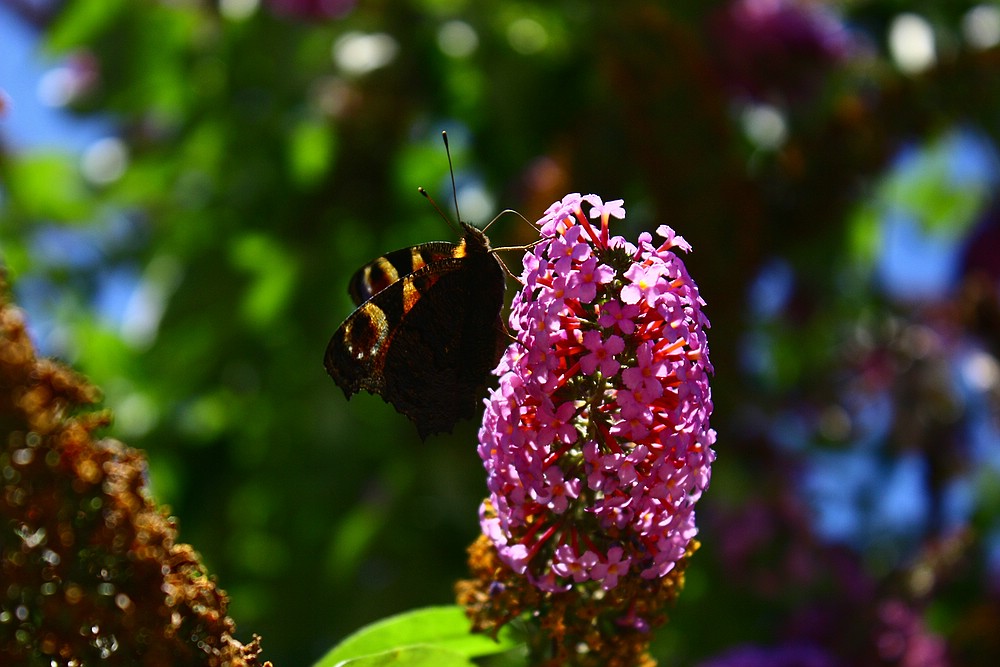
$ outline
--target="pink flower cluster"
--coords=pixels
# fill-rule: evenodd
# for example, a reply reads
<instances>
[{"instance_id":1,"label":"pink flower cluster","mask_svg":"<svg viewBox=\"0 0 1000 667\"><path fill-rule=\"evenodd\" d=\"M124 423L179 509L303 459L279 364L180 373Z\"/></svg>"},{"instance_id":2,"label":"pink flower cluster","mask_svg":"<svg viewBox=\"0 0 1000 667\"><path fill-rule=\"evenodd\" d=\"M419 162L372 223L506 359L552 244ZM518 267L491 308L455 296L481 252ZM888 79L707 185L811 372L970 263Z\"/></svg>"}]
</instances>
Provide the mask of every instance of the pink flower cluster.
<instances>
[{"instance_id":1,"label":"pink flower cluster","mask_svg":"<svg viewBox=\"0 0 1000 667\"><path fill-rule=\"evenodd\" d=\"M609 235L609 218L625 218L622 199L606 203L594 195L571 194L551 206L539 222L544 240L524 256L523 288L514 299L509 324L518 341L509 346L497 369L499 385L488 398L479 438L479 451L488 475L489 501L480 509L482 531L494 543L502 560L541 589L556 592L591 581L609 591L625 577L658 578L671 571L696 533L693 506L709 482L715 432L708 426L712 405L708 376L712 372L705 333L709 325L696 286L673 247L688 251L690 246L665 225L656 231L664 240L654 247L650 233L640 234L638 246Z\"/></svg>"}]
</instances>

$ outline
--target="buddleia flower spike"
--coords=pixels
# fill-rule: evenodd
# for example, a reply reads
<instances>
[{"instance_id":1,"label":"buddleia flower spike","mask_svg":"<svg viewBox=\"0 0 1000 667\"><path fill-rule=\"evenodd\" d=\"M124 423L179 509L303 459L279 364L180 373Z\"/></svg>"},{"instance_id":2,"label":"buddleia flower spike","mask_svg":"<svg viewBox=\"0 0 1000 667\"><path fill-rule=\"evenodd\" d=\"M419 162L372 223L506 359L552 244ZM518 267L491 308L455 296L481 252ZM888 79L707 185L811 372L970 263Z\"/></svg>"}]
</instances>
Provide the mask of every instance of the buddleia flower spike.
<instances>
[{"instance_id":1,"label":"buddleia flower spike","mask_svg":"<svg viewBox=\"0 0 1000 667\"><path fill-rule=\"evenodd\" d=\"M509 324L517 340L507 348L497 369L499 385L488 397L478 442L490 493L480 510L483 537L473 548L472 568L478 579L460 585L460 595L479 629L494 629L529 608L548 633L536 649L548 652L553 664L607 664L608 656L640 656L665 604L681 589L683 564L697 546L694 505L709 483L716 434L709 424L712 407L705 305L676 250L690 251L688 243L667 226L657 228L658 241L644 232L635 245L610 233L610 221L626 217L622 200L604 202L597 196L572 194L553 204L539 222L543 240L523 257L523 287L514 299Z\"/></svg>"}]
</instances>

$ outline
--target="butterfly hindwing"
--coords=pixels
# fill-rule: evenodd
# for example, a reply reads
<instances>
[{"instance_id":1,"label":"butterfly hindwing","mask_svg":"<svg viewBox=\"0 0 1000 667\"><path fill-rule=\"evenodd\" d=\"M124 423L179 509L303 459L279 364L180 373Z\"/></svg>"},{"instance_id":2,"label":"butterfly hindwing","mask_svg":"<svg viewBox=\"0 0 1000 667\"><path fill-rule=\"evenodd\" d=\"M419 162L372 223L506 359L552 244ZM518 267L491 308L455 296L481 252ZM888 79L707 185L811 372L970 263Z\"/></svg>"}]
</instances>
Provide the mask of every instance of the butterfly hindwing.
<instances>
[{"instance_id":1,"label":"butterfly hindwing","mask_svg":"<svg viewBox=\"0 0 1000 667\"><path fill-rule=\"evenodd\" d=\"M500 316L504 290L504 274L497 259L490 252L488 240L480 231L467 225L462 244L430 243L391 253L364 266L351 280L349 291L361 304L333 335L326 352L325 367L348 398L362 389L379 395L415 423L422 438L433 432L450 431L456 421L474 415L492 370L497 364L505 342Z\"/></svg>"}]
</instances>

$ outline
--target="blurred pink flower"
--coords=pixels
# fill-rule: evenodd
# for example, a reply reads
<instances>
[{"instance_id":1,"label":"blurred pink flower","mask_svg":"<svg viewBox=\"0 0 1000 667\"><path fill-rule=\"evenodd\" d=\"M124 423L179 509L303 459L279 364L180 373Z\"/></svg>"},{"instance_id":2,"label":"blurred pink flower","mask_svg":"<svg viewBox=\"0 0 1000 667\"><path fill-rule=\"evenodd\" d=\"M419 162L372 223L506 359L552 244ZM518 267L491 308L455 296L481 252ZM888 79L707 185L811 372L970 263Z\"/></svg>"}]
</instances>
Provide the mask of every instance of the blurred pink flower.
<instances>
[{"instance_id":1,"label":"blurred pink flower","mask_svg":"<svg viewBox=\"0 0 1000 667\"><path fill-rule=\"evenodd\" d=\"M339 18L348 14L355 6L357 0L265 0L275 14L310 20L321 20Z\"/></svg>"},{"instance_id":2,"label":"blurred pink flower","mask_svg":"<svg viewBox=\"0 0 1000 667\"><path fill-rule=\"evenodd\" d=\"M738 93L755 98L776 101L796 100L813 94L827 72L850 55L853 48L852 38L843 23L829 8L800 0L735 0L714 15L710 28L723 76Z\"/></svg>"}]
</instances>

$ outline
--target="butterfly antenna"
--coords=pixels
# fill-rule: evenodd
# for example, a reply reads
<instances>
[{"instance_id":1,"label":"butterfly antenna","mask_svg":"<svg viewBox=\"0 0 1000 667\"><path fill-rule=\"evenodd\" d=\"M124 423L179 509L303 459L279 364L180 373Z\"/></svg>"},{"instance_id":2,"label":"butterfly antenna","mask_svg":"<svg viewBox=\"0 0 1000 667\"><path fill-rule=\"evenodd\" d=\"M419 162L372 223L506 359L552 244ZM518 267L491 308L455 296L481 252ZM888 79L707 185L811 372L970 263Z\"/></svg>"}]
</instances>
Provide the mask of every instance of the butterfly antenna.
<instances>
[{"instance_id":1,"label":"butterfly antenna","mask_svg":"<svg viewBox=\"0 0 1000 667\"><path fill-rule=\"evenodd\" d=\"M447 132L443 130L442 133L442 138L444 143L449 166L450 175L453 192L453 198L456 215L456 219L461 223L461 218L458 204L456 183Z\"/></svg>"},{"instance_id":2,"label":"butterfly antenna","mask_svg":"<svg viewBox=\"0 0 1000 667\"><path fill-rule=\"evenodd\" d=\"M541 229L534 223L519 212L513 209L505 209L499 213L488 223L483 227L483 231L487 231L495 222L505 215L510 214L514 214L531 227L537 232L541 233Z\"/></svg>"},{"instance_id":3,"label":"butterfly antenna","mask_svg":"<svg viewBox=\"0 0 1000 667\"><path fill-rule=\"evenodd\" d=\"M458 204L456 183L448 138L446 131L442 131L442 136L445 148L449 166L449 171L453 193L453 198L456 215L457 220L461 223L461 218ZM442 219L444 219L447 224L461 234L462 230L457 228L456 224L447 216L430 195L423 187L418 187L418 192L428 200Z\"/></svg>"},{"instance_id":4,"label":"butterfly antenna","mask_svg":"<svg viewBox=\"0 0 1000 667\"><path fill-rule=\"evenodd\" d=\"M507 214L513 214L520 218L537 232L541 233L541 229L534 223L527 219L524 215L517 211L512 209L504 209L487 224L483 228L484 233L489 227L503 216ZM509 251L530 250L544 241L544 238L540 238L527 244L512 246L507 246L492 248L491 252L494 253ZM500 257L496 256L505 270L507 269ZM508 275L515 278L514 274L507 270Z\"/></svg>"},{"instance_id":5,"label":"butterfly antenna","mask_svg":"<svg viewBox=\"0 0 1000 667\"><path fill-rule=\"evenodd\" d=\"M427 199L439 215L451 228L460 233L461 233L461 230L457 229L455 224L450 219L442 210L426 190L422 187L418 187L418 192Z\"/></svg>"}]
</instances>

